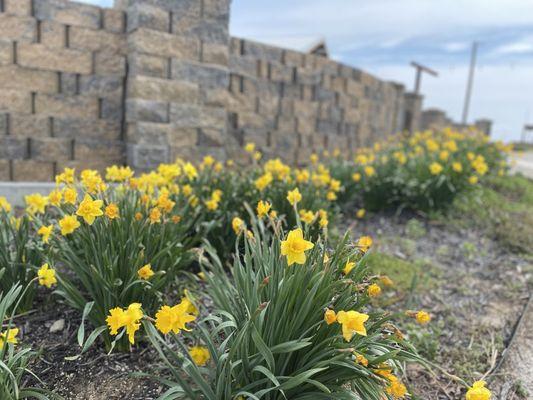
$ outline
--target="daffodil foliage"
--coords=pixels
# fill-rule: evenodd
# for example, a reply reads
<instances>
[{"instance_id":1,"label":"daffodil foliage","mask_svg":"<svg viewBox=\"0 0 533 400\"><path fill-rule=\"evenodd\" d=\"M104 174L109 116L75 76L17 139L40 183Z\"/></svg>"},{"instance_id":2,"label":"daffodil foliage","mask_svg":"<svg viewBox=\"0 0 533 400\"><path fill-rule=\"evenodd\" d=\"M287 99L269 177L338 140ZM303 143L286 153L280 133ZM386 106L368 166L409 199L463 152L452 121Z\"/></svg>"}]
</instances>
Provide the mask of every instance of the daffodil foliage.
<instances>
[{"instance_id":1,"label":"daffodil foliage","mask_svg":"<svg viewBox=\"0 0 533 400\"><path fill-rule=\"evenodd\" d=\"M406 389L398 376L401 364L406 361L420 361L416 352L403 338L388 316L372 310L366 288L379 278L368 276L365 254L368 248L349 241L347 236L335 249L329 249L326 239L319 239L314 243L293 246L299 257L283 252L287 240L303 240L309 233L300 229L286 233L279 225L269 226L260 220L252 225L251 234L241 233L230 275L226 271L215 250L208 245L202 258L209 296L213 299L216 311L187 332L169 336L171 340L165 340L153 325L145 321L147 332L166 364L170 379L161 380L170 388L162 398L214 399L360 399L379 400L395 396ZM190 341L203 344L211 357L200 367L184 344ZM355 265L347 275L344 271L348 261Z\"/></svg>"}]
</instances>

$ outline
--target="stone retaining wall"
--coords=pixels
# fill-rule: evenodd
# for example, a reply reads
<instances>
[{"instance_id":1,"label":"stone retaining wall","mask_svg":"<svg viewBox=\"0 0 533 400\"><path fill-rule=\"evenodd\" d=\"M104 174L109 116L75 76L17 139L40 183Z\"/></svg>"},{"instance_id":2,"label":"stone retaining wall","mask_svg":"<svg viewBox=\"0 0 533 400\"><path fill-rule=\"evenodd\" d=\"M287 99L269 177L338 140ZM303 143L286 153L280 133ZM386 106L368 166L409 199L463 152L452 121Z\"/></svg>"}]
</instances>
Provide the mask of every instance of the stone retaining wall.
<instances>
[{"instance_id":1,"label":"stone retaining wall","mask_svg":"<svg viewBox=\"0 0 533 400\"><path fill-rule=\"evenodd\" d=\"M126 163L142 171L179 157L196 159L209 152L220 158L241 156L243 143L254 141L269 155L279 155L288 161L304 162L312 151L337 148L347 151L368 144L405 128L416 129L420 121L421 97L406 93L403 86L381 80L355 68L335 62L325 57L287 50L229 36L230 0L118 0L112 10L64 0L0 0L0 181L48 181L63 167L102 169L109 164Z\"/></svg>"}]
</instances>

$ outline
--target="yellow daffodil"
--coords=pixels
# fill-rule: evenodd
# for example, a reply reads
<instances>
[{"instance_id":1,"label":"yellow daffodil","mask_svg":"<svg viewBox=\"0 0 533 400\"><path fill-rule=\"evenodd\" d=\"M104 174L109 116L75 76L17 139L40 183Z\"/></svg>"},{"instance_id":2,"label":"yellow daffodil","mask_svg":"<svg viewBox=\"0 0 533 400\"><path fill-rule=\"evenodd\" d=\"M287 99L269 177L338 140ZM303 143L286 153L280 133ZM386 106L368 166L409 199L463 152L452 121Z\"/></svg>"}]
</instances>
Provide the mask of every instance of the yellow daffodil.
<instances>
[{"instance_id":1,"label":"yellow daffodil","mask_svg":"<svg viewBox=\"0 0 533 400\"><path fill-rule=\"evenodd\" d=\"M62 192L56 189L49 193L48 197L49 201L50 204L57 207L58 206L61 204L62 198Z\"/></svg>"},{"instance_id":2,"label":"yellow daffodil","mask_svg":"<svg viewBox=\"0 0 533 400\"><path fill-rule=\"evenodd\" d=\"M375 284L371 284L367 289L367 294L371 297L378 297L381 293L382 291L379 285Z\"/></svg>"},{"instance_id":3,"label":"yellow daffodil","mask_svg":"<svg viewBox=\"0 0 533 400\"><path fill-rule=\"evenodd\" d=\"M6 343L10 343L14 345L15 345L19 342L18 341L16 337L19 333L19 329L17 328L11 328L6 331L1 333L0 336L0 350L2 350L5 344Z\"/></svg>"},{"instance_id":4,"label":"yellow daffodil","mask_svg":"<svg viewBox=\"0 0 533 400\"><path fill-rule=\"evenodd\" d=\"M260 200L257 205L257 214L259 218L261 218L267 215L271 208L271 204L269 202Z\"/></svg>"},{"instance_id":5,"label":"yellow daffodil","mask_svg":"<svg viewBox=\"0 0 533 400\"><path fill-rule=\"evenodd\" d=\"M139 278L144 280L148 280L155 274L153 270L152 269L151 264L146 264L137 271Z\"/></svg>"},{"instance_id":6,"label":"yellow daffodil","mask_svg":"<svg viewBox=\"0 0 533 400\"><path fill-rule=\"evenodd\" d=\"M44 243L48 243L49 241L50 235L52 234L54 227L53 225L49 225L47 226L42 226L38 229L37 233L42 236L42 239Z\"/></svg>"},{"instance_id":7,"label":"yellow daffodil","mask_svg":"<svg viewBox=\"0 0 533 400\"><path fill-rule=\"evenodd\" d=\"M330 325L337 321L337 317L335 311L330 309L327 309L324 314L324 319L327 324Z\"/></svg>"},{"instance_id":8,"label":"yellow daffodil","mask_svg":"<svg viewBox=\"0 0 533 400\"><path fill-rule=\"evenodd\" d=\"M150 212L149 217L151 225L152 224L160 223L161 221L161 212L158 207L154 207Z\"/></svg>"},{"instance_id":9,"label":"yellow daffodil","mask_svg":"<svg viewBox=\"0 0 533 400\"><path fill-rule=\"evenodd\" d=\"M312 242L304 240L302 231L299 227L298 229L290 231L285 241L281 241L281 254L287 257L287 262L289 266L295 263L299 264L303 264L306 262L306 258L305 251L312 249L315 246Z\"/></svg>"},{"instance_id":10,"label":"yellow daffodil","mask_svg":"<svg viewBox=\"0 0 533 400\"><path fill-rule=\"evenodd\" d=\"M473 383L472 388L469 388L466 394L466 400L490 400L492 394L490 390L485 387L486 383L483 381L477 381Z\"/></svg>"},{"instance_id":11,"label":"yellow daffodil","mask_svg":"<svg viewBox=\"0 0 533 400\"><path fill-rule=\"evenodd\" d=\"M105 214L108 218L112 220L118 218L119 218L119 210L118 206L114 203L110 203L105 209Z\"/></svg>"},{"instance_id":12,"label":"yellow daffodil","mask_svg":"<svg viewBox=\"0 0 533 400\"><path fill-rule=\"evenodd\" d=\"M371 247L373 242L371 237L369 236L363 236L358 239L357 245L361 250L363 252L367 252L370 247Z\"/></svg>"},{"instance_id":13,"label":"yellow daffodil","mask_svg":"<svg viewBox=\"0 0 533 400\"><path fill-rule=\"evenodd\" d=\"M84 219L87 224L92 225L96 217L104 215L101 209L103 204L103 200L93 200L89 194L86 194L83 200L79 205L78 210L77 208L76 214Z\"/></svg>"},{"instance_id":14,"label":"yellow daffodil","mask_svg":"<svg viewBox=\"0 0 533 400\"><path fill-rule=\"evenodd\" d=\"M342 325L342 330L343 336L346 341L350 341L355 334L366 336L367 332L364 323L369 319L368 315L352 310L348 311L341 311L337 313L337 322Z\"/></svg>"},{"instance_id":15,"label":"yellow daffodil","mask_svg":"<svg viewBox=\"0 0 533 400\"><path fill-rule=\"evenodd\" d=\"M78 228L79 228L81 224L80 223L75 215L67 215L61 219L58 223L61 230L61 235L65 236L72 233Z\"/></svg>"},{"instance_id":16,"label":"yellow daffodil","mask_svg":"<svg viewBox=\"0 0 533 400\"><path fill-rule=\"evenodd\" d=\"M347 275L355 268L356 264L357 263L348 260L345 265L343 269L343 274L346 275Z\"/></svg>"},{"instance_id":17,"label":"yellow daffodil","mask_svg":"<svg viewBox=\"0 0 533 400\"><path fill-rule=\"evenodd\" d=\"M12 208L11 205L4 196L0 196L0 210L3 210L8 213L10 212Z\"/></svg>"},{"instance_id":18,"label":"yellow daffodil","mask_svg":"<svg viewBox=\"0 0 533 400\"><path fill-rule=\"evenodd\" d=\"M189 349L189 353L195 364L199 366L205 366L208 362L210 359L210 355L209 351L207 347L201 346L194 346Z\"/></svg>"},{"instance_id":19,"label":"yellow daffodil","mask_svg":"<svg viewBox=\"0 0 533 400\"><path fill-rule=\"evenodd\" d=\"M302 200L302 196L298 188L296 188L291 191L288 191L287 195L287 199L291 205L291 206L295 206L296 204Z\"/></svg>"},{"instance_id":20,"label":"yellow daffodil","mask_svg":"<svg viewBox=\"0 0 533 400\"><path fill-rule=\"evenodd\" d=\"M421 310L422 311L418 311L415 316L416 320L419 324L426 324L430 322L431 321L431 317L429 313L426 312Z\"/></svg>"},{"instance_id":21,"label":"yellow daffodil","mask_svg":"<svg viewBox=\"0 0 533 400\"><path fill-rule=\"evenodd\" d=\"M358 211L357 209L356 216L358 219L362 219L365 215L366 214L366 210L364 209L359 209Z\"/></svg>"},{"instance_id":22,"label":"yellow daffodil","mask_svg":"<svg viewBox=\"0 0 533 400\"><path fill-rule=\"evenodd\" d=\"M232 228L234 231L237 236L244 228L244 221L238 217L234 217L232 221Z\"/></svg>"},{"instance_id":23,"label":"yellow daffodil","mask_svg":"<svg viewBox=\"0 0 533 400\"><path fill-rule=\"evenodd\" d=\"M437 175L441 173L443 169L443 168L440 163L434 162L430 164L429 169L431 174L433 175Z\"/></svg>"},{"instance_id":24,"label":"yellow daffodil","mask_svg":"<svg viewBox=\"0 0 533 400\"><path fill-rule=\"evenodd\" d=\"M49 204L48 198L38 193L33 193L35 194L26 195L25 200L27 207L27 211L31 214L43 214L47 205Z\"/></svg>"},{"instance_id":25,"label":"yellow daffodil","mask_svg":"<svg viewBox=\"0 0 533 400\"><path fill-rule=\"evenodd\" d=\"M195 320L195 316L188 312L190 305L189 300L182 300L179 304L172 307L166 305L161 307L155 316L156 322L155 321L156 328L160 330L163 334L167 334L172 331L177 334L182 330L189 331L186 324Z\"/></svg>"},{"instance_id":26,"label":"yellow daffodil","mask_svg":"<svg viewBox=\"0 0 533 400\"><path fill-rule=\"evenodd\" d=\"M38 271L37 275L39 284L48 288L49 288L53 287L51 286L57 283L57 280L55 274L55 270L49 268L49 264L45 262Z\"/></svg>"},{"instance_id":27,"label":"yellow daffodil","mask_svg":"<svg viewBox=\"0 0 533 400\"><path fill-rule=\"evenodd\" d=\"M77 193L76 189L68 187L67 187L63 190L63 194L64 202L68 204L75 205L77 198L78 193Z\"/></svg>"}]
</instances>

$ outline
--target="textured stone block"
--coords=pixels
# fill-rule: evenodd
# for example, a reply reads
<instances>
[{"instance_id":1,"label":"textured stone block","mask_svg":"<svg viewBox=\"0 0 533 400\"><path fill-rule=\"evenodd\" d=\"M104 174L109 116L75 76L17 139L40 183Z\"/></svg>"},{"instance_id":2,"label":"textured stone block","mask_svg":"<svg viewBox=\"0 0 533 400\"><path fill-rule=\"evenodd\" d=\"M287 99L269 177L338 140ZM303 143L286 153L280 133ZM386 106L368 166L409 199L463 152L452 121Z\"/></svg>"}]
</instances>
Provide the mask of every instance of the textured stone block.
<instances>
[{"instance_id":1,"label":"textured stone block","mask_svg":"<svg viewBox=\"0 0 533 400\"><path fill-rule=\"evenodd\" d=\"M18 47L18 64L24 67L84 74L90 74L92 69L92 56L90 52L68 49L48 48L41 44L31 44L21 43Z\"/></svg>"},{"instance_id":2,"label":"textured stone block","mask_svg":"<svg viewBox=\"0 0 533 400\"><path fill-rule=\"evenodd\" d=\"M80 138L81 139L75 139L74 144L74 159L93 161L106 161L110 163L117 163L124 159L125 151L125 144L121 141L109 141Z\"/></svg>"},{"instance_id":3,"label":"textured stone block","mask_svg":"<svg viewBox=\"0 0 533 400\"><path fill-rule=\"evenodd\" d=\"M248 40L244 40L243 48L244 50L244 55L249 56L253 56L258 59L280 62L281 63L282 59L283 51L280 47L271 46L256 42Z\"/></svg>"},{"instance_id":4,"label":"textured stone block","mask_svg":"<svg viewBox=\"0 0 533 400\"><path fill-rule=\"evenodd\" d=\"M229 18L230 8L230 0L203 0L203 17L225 20Z\"/></svg>"},{"instance_id":5,"label":"textured stone block","mask_svg":"<svg viewBox=\"0 0 533 400\"><path fill-rule=\"evenodd\" d=\"M226 45L213 44L206 42L201 42L201 61L210 64L215 64L223 66L228 67L229 63L229 58L228 49Z\"/></svg>"},{"instance_id":6,"label":"textured stone block","mask_svg":"<svg viewBox=\"0 0 533 400\"><path fill-rule=\"evenodd\" d=\"M227 120L227 113L223 108L211 107L207 107L198 105L184 104L173 104L170 105L170 121L178 127L191 128L189 127L208 128L225 128Z\"/></svg>"},{"instance_id":7,"label":"textured stone block","mask_svg":"<svg viewBox=\"0 0 533 400\"><path fill-rule=\"evenodd\" d=\"M170 74L170 63L168 58L161 57L138 53L135 53L128 56L129 64L129 69L131 76L143 75L158 78L169 78Z\"/></svg>"},{"instance_id":8,"label":"textured stone block","mask_svg":"<svg viewBox=\"0 0 533 400\"><path fill-rule=\"evenodd\" d=\"M13 64L13 43L9 41L0 39L0 66Z\"/></svg>"},{"instance_id":9,"label":"textured stone block","mask_svg":"<svg viewBox=\"0 0 533 400\"><path fill-rule=\"evenodd\" d=\"M250 57L244 57L232 55L229 59L229 68L232 73L239 73L237 74L253 77L257 76L258 70L258 60Z\"/></svg>"},{"instance_id":10,"label":"textured stone block","mask_svg":"<svg viewBox=\"0 0 533 400\"><path fill-rule=\"evenodd\" d=\"M0 66L0 87L4 88L19 89L29 91L49 93L53 93L57 92L58 86L58 80L57 73L53 72L25 69L15 65L11 65L9 66Z\"/></svg>"},{"instance_id":11,"label":"textured stone block","mask_svg":"<svg viewBox=\"0 0 533 400\"><path fill-rule=\"evenodd\" d=\"M4 4L5 12L8 14L23 16L30 16L32 9L32 0L4 0Z\"/></svg>"},{"instance_id":12,"label":"textured stone block","mask_svg":"<svg viewBox=\"0 0 533 400\"><path fill-rule=\"evenodd\" d=\"M165 32L170 32L170 13L161 8L148 4L139 3L132 6L128 9L127 29L128 33L140 28L145 28Z\"/></svg>"},{"instance_id":13,"label":"textured stone block","mask_svg":"<svg viewBox=\"0 0 533 400\"><path fill-rule=\"evenodd\" d=\"M203 146L204 147L220 147L224 145L225 141L225 129L207 128L200 128L198 131L198 140L197 144L201 150Z\"/></svg>"},{"instance_id":14,"label":"textured stone block","mask_svg":"<svg viewBox=\"0 0 533 400\"><path fill-rule=\"evenodd\" d=\"M180 59L199 60L199 40L194 38L190 38L178 36L169 33L165 33L142 28L135 31L128 36L128 47L130 52L135 51L166 57L175 57Z\"/></svg>"},{"instance_id":15,"label":"textured stone block","mask_svg":"<svg viewBox=\"0 0 533 400\"><path fill-rule=\"evenodd\" d=\"M199 90L197 84L184 81L162 79L142 76L132 77L128 82L128 94L130 98L138 98L146 100L153 100L166 102L185 103L196 103L199 98Z\"/></svg>"},{"instance_id":16,"label":"textured stone block","mask_svg":"<svg viewBox=\"0 0 533 400\"><path fill-rule=\"evenodd\" d=\"M180 14L173 14L172 32L179 35L186 36L195 36L203 41L211 43L228 45L229 41L229 28L228 24L215 19L193 19L185 17Z\"/></svg>"},{"instance_id":17,"label":"textured stone block","mask_svg":"<svg viewBox=\"0 0 533 400\"><path fill-rule=\"evenodd\" d=\"M25 112L31 112L31 96L30 92L22 91L18 89L2 89L0 97L0 111Z\"/></svg>"},{"instance_id":18,"label":"textured stone block","mask_svg":"<svg viewBox=\"0 0 533 400\"><path fill-rule=\"evenodd\" d=\"M121 121L103 120L97 120L90 118L77 118L65 117L63 118L54 118L53 123L54 136L58 137L73 138L101 139L106 140L118 140L121 136Z\"/></svg>"},{"instance_id":19,"label":"textured stone block","mask_svg":"<svg viewBox=\"0 0 533 400\"><path fill-rule=\"evenodd\" d=\"M89 27L87 28L98 29L101 27L101 12L99 7L84 4L65 0L34 0L34 17L40 20L53 20L67 25Z\"/></svg>"},{"instance_id":20,"label":"textured stone block","mask_svg":"<svg viewBox=\"0 0 533 400\"><path fill-rule=\"evenodd\" d=\"M29 157L28 140L27 138L23 138L8 136L0 137L0 158L5 159L25 159Z\"/></svg>"},{"instance_id":21,"label":"textured stone block","mask_svg":"<svg viewBox=\"0 0 533 400\"><path fill-rule=\"evenodd\" d=\"M44 115L25 114L13 113L10 116L10 133L12 136L37 138L42 137L51 137L51 122L49 117Z\"/></svg>"},{"instance_id":22,"label":"textured stone block","mask_svg":"<svg viewBox=\"0 0 533 400\"><path fill-rule=\"evenodd\" d=\"M11 179L10 165L10 161L8 160L1 160L0 158L0 181L10 181Z\"/></svg>"},{"instance_id":23,"label":"textured stone block","mask_svg":"<svg viewBox=\"0 0 533 400\"><path fill-rule=\"evenodd\" d=\"M34 40L36 36L36 20L30 17L25 17L10 15L3 13L0 16L0 39L3 39L15 41L24 41L29 42Z\"/></svg>"},{"instance_id":24,"label":"textured stone block","mask_svg":"<svg viewBox=\"0 0 533 400\"><path fill-rule=\"evenodd\" d=\"M126 49L126 41L125 36L101 30L97 30L81 27L74 26L70 28L69 35L69 47L73 49L96 51L105 49L107 51L111 53L113 52L121 55Z\"/></svg>"},{"instance_id":25,"label":"textured stone block","mask_svg":"<svg viewBox=\"0 0 533 400\"><path fill-rule=\"evenodd\" d=\"M104 119L119 121L121 121L124 112L122 98L117 96L113 97L107 97L101 99L100 112L99 118Z\"/></svg>"},{"instance_id":26,"label":"textured stone block","mask_svg":"<svg viewBox=\"0 0 533 400\"><path fill-rule=\"evenodd\" d=\"M96 97L82 96L70 96L61 94L49 95L38 93L35 100L35 109L37 114L41 113L51 116L85 118L98 118L98 100Z\"/></svg>"},{"instance_id":27,"label":"textured stone block","mask_svg":"<svg viewBox=\"0 0 533 400\"><path fill-rule=\"evenodd\" d=\"M123 11L115 9L103 9L103 26L106 31L117 33L121 33L125 32L126 19L126 15Z\"/></svg>"},{"instance_id":28,"label":"textured stone block","mask_svg":"<svg viewBox=\"0 0 533 400\"><path fill-rule=\"evenodd\" d=\"M94 74L99 75L113 75L126 76L126 57L115 53L115 52L107 50L103 50L94 53Z\"/></svg>"},{"instance_id":29,"label":"textured stone block","mask_svg":"<svg viewBox=\"0 0 533 400\"><path fill-rule=\"evenodd\" d=\"M185 15L191 17L199 18L201 11L201 1L195 0L130 0L126 0L127 4L130 8L138 4L147 4L152 5L173 13L178 14Z\"/></svg>"},{"instance_id":30,"label":"textured stone block","mask_svg":"<svg viewBox=\"0 0 533 400\"><path fill-rule=\"evenodd\" d=\"M139 144L163 146L168 145L168 139L171 129L171 125L166 123L139 122L127 123L127 135L128 143Z\"/></svg>"},{"instance_id":31,"label":"textured stone block","mask_svg":"<svg viewBox=\"0 0 533 400\"><path fill-rule=\"evenodd\" d=\"M13 164L13 181L27 181L50 182L54 179L54 163L50 162L43 162L31 160L14 160L12 166Z\"/></svg>"},{"instance_id":32,"label":"textured stone block","mask_svg":"<svg viewBox=\"0 0 533 400\"><path fill-rule=\"evenodd\" d=\"M0 113L0 137L8 134L9 122L10 115L7 113Z\"/></svg>"},{"instance_id":33,"label":"textured stone block","mask_svg":"<svg viewBox=\"0 0 533 400\"><path fill-rule=\"evenodd\" d=\"M47 47L64 48L66 45L66 25L53 21L48 21L44 20L46 21L41 21L40 28L40 42Z\"/></svg>"},{"instance_id":34,"label":"textured stone block","mask_svg":"<svg viewBox=\"0 0 533 400\"><path fill-rule=\"evenodd\" d=\"M48 161L67 160L71 159L71 140L63 138L32 138L30 142L30 152L32 160L43 161Z\"/></svg>"},{"instance_id":35,"label":"textured stone block","mask_svg":"<svg viewBox=\"0 0 533 400\"><path fill-rule=\"evenodd\" d=\"M169 107L167 102L137 99L128 99L126 102L126 122L132 122L143 121L150 122L167 123L169 119Z\"/></svg>"},{"instance_id":36,"label":"textured stone block","mask_svg":"<svg viewBox=\"0 0 533 400\"><path fill-rule=\"evenodd\" d=\"M76 74L58 72L58 81L59 79L58 86L57 93L73 96L78 94L79 86L78 88L79 78L80 75Z\"/></svg>"},{"instance_id":37,"label":"textured stone block","mask_svg":"<svg viewBox=\"0 0 533 400\"><path fill-rule=\"evenodd\" d=\"M127 149L127 163L136 169L145 170L152 169L158 166L159 164L170 161L169 154L169 146L163 146L128 144Z\"/></svg>"},{"instance_id":38,"label":"textured stone block","mask_svg":"<svg viewBox=\"0 0 533 400\"><path fill-rule=\"evenodd\" d=\"M112 97L120 99L122 95L124 81L123 77L115 75L108 76L94 75L90 75L86 76L80 76L79 81L79 90L80 94L104 97Z\"/></svg>"},{"instance_id":39,"label":"textured stone block","mask_svg":"<svg viewBox=\"0 0 533 400\"><path fill-rule=\"evenodd\" d=\"M172 67L171 75L173 79L184 80L194 82L204 87L215 88L227 88L229 85L229 74L226 68L213 65L204 64L196 62L184 61L172 59L171 69Z\"/></svg>"}]
</instances>

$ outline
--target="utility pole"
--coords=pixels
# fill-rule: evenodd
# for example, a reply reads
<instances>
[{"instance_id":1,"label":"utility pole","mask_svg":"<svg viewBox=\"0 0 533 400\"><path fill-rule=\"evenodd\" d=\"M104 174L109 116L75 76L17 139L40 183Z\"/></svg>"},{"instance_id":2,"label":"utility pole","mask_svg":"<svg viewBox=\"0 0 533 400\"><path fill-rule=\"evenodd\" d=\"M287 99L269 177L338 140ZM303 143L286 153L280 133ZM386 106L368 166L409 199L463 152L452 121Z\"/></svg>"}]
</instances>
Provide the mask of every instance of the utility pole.
<instances>
[{"instance_id":1,"label":"utility pole","mask_svg":"<svg viewBox=\"0 0 533 400\"><path fill-rule=\"evenodd\" d=\"M462 125L466 125L467 122L472 90L475 70L477 51L478 44L475 40L472 45L470 64L469 73L466 91L463 111L462 120Z\"/></svg>"},{"instance_id":2,"label":"utility pole","mask_svg":"<svg viewBox=\"0 0 533 400\"><path fill-rule=\"evenodd\" d=\"M413 61L409 64L416 69L415 82L414 93L418 95L420 92L422 73L427 73L433 76L437 77L438 73L430 68Z\"/></svg>"}]
</instances>

